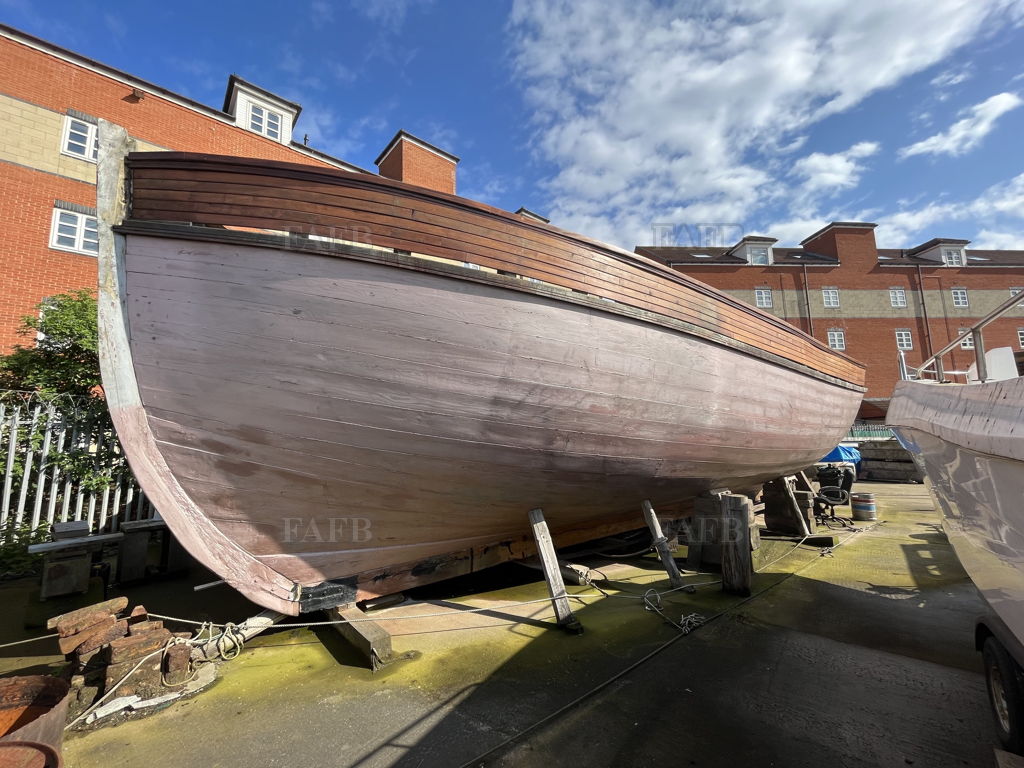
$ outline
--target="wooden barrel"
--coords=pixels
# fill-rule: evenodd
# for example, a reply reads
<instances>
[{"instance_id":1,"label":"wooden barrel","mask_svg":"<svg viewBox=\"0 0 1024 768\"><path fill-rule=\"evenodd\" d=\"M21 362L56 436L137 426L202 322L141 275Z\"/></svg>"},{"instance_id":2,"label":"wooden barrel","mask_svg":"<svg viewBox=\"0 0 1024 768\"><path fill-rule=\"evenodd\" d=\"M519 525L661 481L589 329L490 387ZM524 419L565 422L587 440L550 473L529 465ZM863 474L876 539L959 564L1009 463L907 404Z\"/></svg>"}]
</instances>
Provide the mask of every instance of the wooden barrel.
<instances>
[{"instance_id":1,"label":"wooden barrel","mask_svg":"<svg viewBox=\"0 0 1024 768\"><path fill-rule=\"evenodd\" d=\"M870 493L855 493L851 495L851 504L854 521L873 521L877 520L877 509L874 494Z\"/></svg>"},{"instance_id":2,"label":"wooden barrel","mask_svg":"<svg viewBox=\"0 0 1024 768\"><path fill-rule=\"evenodd\" d=\"M37 675L0 679L0 766L10 766L18 768L61 768L63 764L60 751L68 707L69 686L67 682L59 678Z\"/></svg>"}]
</instances>

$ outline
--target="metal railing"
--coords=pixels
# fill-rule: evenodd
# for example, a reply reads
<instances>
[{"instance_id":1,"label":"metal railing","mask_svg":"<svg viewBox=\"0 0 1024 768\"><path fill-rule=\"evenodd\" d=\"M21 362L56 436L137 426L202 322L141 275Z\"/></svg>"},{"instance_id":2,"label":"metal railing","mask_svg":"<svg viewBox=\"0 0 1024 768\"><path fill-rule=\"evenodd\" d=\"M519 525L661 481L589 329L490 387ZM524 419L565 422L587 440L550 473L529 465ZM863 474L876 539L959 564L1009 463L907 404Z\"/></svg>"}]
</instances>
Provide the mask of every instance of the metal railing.
<instances>
[{"instance_id":1,"label":"metal railing","mask_svg":"<svg viewBox=\"0 0 1024 768\"><path fill-rule=\"evenodd\" d=\"M902 379L921 378L923 374L933 375L937 381L946 381L946 375L966 375L966 371L945 371L942 362L942 357L962 344L967 337L972 339L976 365L976 375L979 382L985 382L988 378L985 347L982 329L1008 312L1024 303L1024 294L1015 294L1002 303L915 368L909 368L906 362L901 349L900 354L900 372ZM934 368L928 367L934 363Z\"/></svg>"},{"instance_id":2,"label":"metal railing","mask_svg":"<svg viewBox=\"0 0 1024 768\"><path fill-rule=\"evenodd\" d=\"M890 428L882 424L854 423L851 427L847 434L846 440L875 439L891 439L894 435Z\"/></svg>"}]
</instances>

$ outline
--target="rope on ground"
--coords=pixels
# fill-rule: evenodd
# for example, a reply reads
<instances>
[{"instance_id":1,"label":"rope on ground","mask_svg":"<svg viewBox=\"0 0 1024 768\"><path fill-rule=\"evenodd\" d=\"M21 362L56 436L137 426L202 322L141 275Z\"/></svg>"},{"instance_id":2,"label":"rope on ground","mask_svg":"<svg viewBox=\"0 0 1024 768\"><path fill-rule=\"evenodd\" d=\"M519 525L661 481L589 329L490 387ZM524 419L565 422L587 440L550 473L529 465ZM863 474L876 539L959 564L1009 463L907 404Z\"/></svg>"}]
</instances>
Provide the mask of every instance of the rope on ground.
<instances>
[{"instance_id":1,"label":"rope on ground","mask_svg":"<svg viewBox=\"0 0 1024 768\"><path fill-rule=\"evenodd\" d=\"M0 644L0 648L5 648L51 638L58 637L57 632L52 634L32 638Z\"/></svg>"}]
</instances>

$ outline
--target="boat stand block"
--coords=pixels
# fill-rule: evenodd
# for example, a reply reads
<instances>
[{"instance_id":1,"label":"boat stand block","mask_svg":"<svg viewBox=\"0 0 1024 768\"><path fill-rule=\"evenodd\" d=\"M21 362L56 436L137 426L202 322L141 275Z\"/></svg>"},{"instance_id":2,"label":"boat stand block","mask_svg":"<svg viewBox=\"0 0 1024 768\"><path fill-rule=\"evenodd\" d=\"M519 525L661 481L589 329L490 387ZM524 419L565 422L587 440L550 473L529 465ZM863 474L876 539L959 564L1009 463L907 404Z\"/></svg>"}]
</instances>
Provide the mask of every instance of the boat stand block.
<instances>
[{"instance_id":1,"label":"boat stand block","mask_svg":"<svg viewBox=\"0 0 1024 768\"><path fill-rule=\"evenodd\" d=\"M752 543L751 520L753 516L753 505L748 497L726 492L715 492L696 498L690 548L687 566L696 569L709 562L709 554L717 555L716 559L721 565L723 591L741 595L750 595L752 572Z\"/></svg>"},{"instance_id":2,"label":"boat stand block","mask_svg":"<svg viewBox=\"0 0 1024 768\"><path fill-rule=\"evenodd\" d=\"M334 624L335 629L368 661L372 672L376 671L392 660L393 656L391 635L376 622L368 620L365 614L356 607L335 607L325 611L331 621L349 621L354 623Z\"/></svg>"},{"instance_id":3,"label":"boat stand block","mask_svg":"<svg viewBox=\"0 0 1024 768\"><path fill-rule=\"evenodd\" d=\"M751 595L752 565L752 549L749 520L752 514L752 503L746 496L731 494L723 494L721 498L723 518L726 524L723 529L727 534L724 538L722 546L722 583L724 591L743 596Z\"/></svg>"},{"instance_id":4,"label":"boat stand block","mask_svg":"<svg viewBox=\"0 0 1024 768\"><path fill-rule=\"evenodd\" d=\"M548 588L556 615L557 625L574 634L582 634L583 628L571 610L552 539L541 509L534 509L529 512L529 519Z\"/></svg>"},{"instance_id":5,"label":"boat stand block","mask_svg":"<svg viewBox=\"0 0 1024 768\"><path fill-rule=\"evenodd\" d=\"M642 508L644 517L652 536L652 544L658 553L662 563L666 570L672 587L677 588L683 586L684 582L681 574L674 559L666 537L663 533L660 523L650 501L645 499L642 504Z\"/></svg>"}]
</instances>

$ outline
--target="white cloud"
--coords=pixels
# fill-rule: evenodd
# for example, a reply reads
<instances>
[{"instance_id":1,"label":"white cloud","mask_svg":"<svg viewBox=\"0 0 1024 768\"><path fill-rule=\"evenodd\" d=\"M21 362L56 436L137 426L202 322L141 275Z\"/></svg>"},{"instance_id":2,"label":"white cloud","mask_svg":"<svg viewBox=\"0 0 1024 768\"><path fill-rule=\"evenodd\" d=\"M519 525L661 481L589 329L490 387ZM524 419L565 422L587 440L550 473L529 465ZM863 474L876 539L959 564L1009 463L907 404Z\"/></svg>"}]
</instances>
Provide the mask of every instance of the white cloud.
<instances>
[{"instance_id":1,"label":"white cloud","mask_svg":"<svg viewBox=\"0 0 1024 768\"><path fill-rule=\"evenodd\" d=\"M357 73L349 67L339 62L329 61L326 64L328 71L333 75L335 79L344 84L349 84L354 82L357 78Z\"/></svg>"},{"instance_id":2,"label":"white cloud","mask_svg":"<svg viewBox=\"0 0 1024 768\"><path fill-rule=\"evenodd\" d=\"M330 23L334 20L333 8L331 4L328 0L314 0L311 4L311 17L313 22L318 25Z\"/></svg>"},{"instance_id":3,"label":"white cloud","mask_svg":"<svg viewBox=\"0 0 1024 768\"><path fill-rule=\"evenodd\" d=\"M798 159L791 168L790 175L795 177L801 182L790 205L793 210L807 215L818 209L822 200L839 192L857 186L866 167L859 161L879 152L880 146L877 142L862 141L855 144L845 151L832 154L816 152Z\"/></svg>"},{"instance_id":4,"label":"white cloud","mask_svg":"<svg viewBox=\"0 0 1024 768\"><path fill-rule=\"evenodd\" d=\"M944 233L933 231L936 225L963 221L981 228L977 237L980 243L993 241L1000 230L1017 229L1024 224L1024 172L1008 180L991 186L976 198L960 202L934 201L920 208L904 210L878 218L877 240L884 247L903 247L933 236L943 236ZM972 247L995 247L987 244Z\"/></svg>"},{"instance_id":5,"label":"white cloud","mask_svg":"<svg viewBox=\"0 0 1024 768\"><path fill-rule=\"evenodd\" d=\"M395 30L403 24L410 9L429 5L434 0L352 0L351 7L367 18L391 30Z\"/></svg>"},{"instance_id":6,"label":"white cloud","mask_svg":"<svg viewBox=\"0 0 1024 768\"><path fill-rule=\"evenodd\" d=\"M729 0L714 11L696 11L692 4L637 0L630 4L563 0L515 0L510 23L516 72L533 110L537 158L553 168L547 183L553 223L630 247L649 240L651 222L743 222L783 194L776 182L778 155L822 118L849 110L871 94L935 65L1004 18L1007 1L911 0L895 3L884 0L789 0L769 4L754 0Z\"/></svg>"},{"instance_id":7,"label":"white cloud","mask_svg":"<svg viewBox=\"0 0 1024 768\"><path fill-rule=\"evenodd\" d=\"M1024 250L1024 228L1014 231L994 231L982 228L971 243L970 248L975 249L1016 250Z\"/></svg>"},{"instance_id":8,"label":"white cloud","mask_svg":"<svg viewBox=\"0 0 1024 768\"><path fill-rule=\"evenodd\" d=\"M966 81L972 76L969 67L959 72L949 70L941 73L932 79L929 83L938 88L946 88L951 87Z\"/></svg>"},{"instance_id":9,"label":"white cloud","mask_svg":"<svg viewBox=\"0 0 1024 768\"><path fill-rule=\"evenodd\" d=\"M1024 104L1023 100L1015 93L1005 92L993 96L963 112L966 116L956 122L946 130L921 141L898 150L900 158L923 154L959 156L964 154L978 145L993 129L998 118L1004 114Z\"/></svg>"},{"instance_id":10,"label":"white cloud","mask_svg":"<svg viewBox=\"0 0 1024 768\"><path fill-rule=\"evenodd\" d=\"M284 46L278 59L278 67L285 72L292 75L301 75L305 67L302 57L290 46Z\"/></svg>"},{"instance_id":11,"label":"white cloud","mask_svg":"<svg viewBox=\"0 0 1024 768\"><path fill-rule=\"evenodd\" d=\"M772 223L766 231L773 237L777 238L780 245L796 245L813 233L817 231L830 222L831 217L824 217L812 216L810 217L797 217Z\"/></svg>"}]
</instances>

